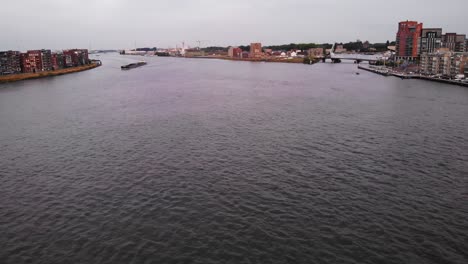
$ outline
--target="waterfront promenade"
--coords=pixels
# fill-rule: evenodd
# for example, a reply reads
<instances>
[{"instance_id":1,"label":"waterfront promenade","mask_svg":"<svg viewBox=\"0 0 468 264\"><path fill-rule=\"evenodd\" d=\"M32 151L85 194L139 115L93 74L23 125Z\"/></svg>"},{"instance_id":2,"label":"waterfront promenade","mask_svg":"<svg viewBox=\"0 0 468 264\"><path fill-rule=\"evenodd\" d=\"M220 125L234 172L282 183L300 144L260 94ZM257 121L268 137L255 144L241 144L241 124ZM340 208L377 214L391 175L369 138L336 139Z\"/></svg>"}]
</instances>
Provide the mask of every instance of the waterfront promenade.
<instances>
[{"instance_id":1,"label":"waterfront promenade","mask_svg":"<svg viewBox=\"0 0 468 264\"><path fill-rule=\"evenodd\" d=\"M418 74L410 74L389 70L391 69L381 68L372 68L359 65L357 69L368 71L377 74L385 76L392 76L404 79L418 79L436 82L444 83L453 85L457 85L461 86L468 87L468 82L464 82L455 80L450 80L431 77Z\"/></svg>"}]
</instances>

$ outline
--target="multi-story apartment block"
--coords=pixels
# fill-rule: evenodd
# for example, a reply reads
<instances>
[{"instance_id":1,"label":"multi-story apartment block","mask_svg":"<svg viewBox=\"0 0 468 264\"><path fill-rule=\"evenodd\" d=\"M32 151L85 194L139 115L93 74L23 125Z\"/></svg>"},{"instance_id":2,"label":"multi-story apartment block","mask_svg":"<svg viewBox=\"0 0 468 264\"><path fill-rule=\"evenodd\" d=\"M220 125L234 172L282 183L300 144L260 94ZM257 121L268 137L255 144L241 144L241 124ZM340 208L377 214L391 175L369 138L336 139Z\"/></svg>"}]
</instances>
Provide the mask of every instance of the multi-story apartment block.
<instances>
[{"instance_id":1,"label":"multi-story apartment block","mask_svg":"<svg viewBox=\"0 0 468 264\"><path fill-rule=\"evenodd\" d=\"M74 67L88 64L89 63L88 50L86 49L71 49L69 50L64 50L63 53L64 58L65 62L65 67Z\"/></svg>"},{"instance_id":2,"label":"multi-story apartment block","mask_svg":"<svg viewBox=\"0 0 468 264\"><path fill-rule=\"evenodd\" d=\"M65 63L63 53L52 53L51 58L52 66L53 70L61 69L65 67Z\"/></svg>"},{"instance_id":3,"label":"multi-story apartment block","mask_svg":"<svg viewBox=\"0 0 468 264\"><path fill-rule=\"evenodd\" d=\"M53 69L52 64L52 55L51 50L47 50L43 49L39 52L41 53L42 65L42 71L49 71Z\"/></svg>"},{"instance_id":4,"label":"multi-story apartment block","mask_svg":"<svg viewBox=\"0 0 468 264\"><path fill-rule=\"evenodd\" d=\"M0 54L0 75L14 74L22 72L21 71L20 51L13 51L9 50L11 51L1 51Z\"/></svg>"},{"instance_id":5,"label":"multi-story apartment block","mask_svg":"<svg viewBox=\"0 0 468 264\"><path fill-rule=\"evenodd\" d=\"M242 49L241 49L238 47L230 47L228 50L228 56L232 58L239 58L241 57Z\"/></svg>"},{"instance_id":6,"label":"multi-story apartment block","mask_svg":"<svg viewBox=\"0 0 468 264\"><path fill-rule=\"evenodd\" d=\"M52 55L50 50L46 50L30 50L25 53L21 53L21 62L22 72L29 73L45 71L49 71L53 69L52 64Z\"/></svg>"},{"instance_id":7,"label":"multi-story apartment block","mask_svg":"<svg viewBox=\"0 0 468 264\"><path fill-rule=\"evenodd\" d=\"M442 28L425 28L422 30L421 41L421 53L432 53L436 51L438 49L442 47Z\"/></svg>"},{"instance_id":8,"label":"multi-story apartment block","mask_svg":"<svg viewBox=\"0 0 468 264\"><path fill-rule=\"evenodd\" d=\"M260 43L251 43L250 48L250 53L249 57L252 58L258 58L262 57L263 53L262 52L262 44Z\"/></svg>"},{"instance_id":9,"label":"multi-story apartment block","mask_svg":"<svg viewBox=\"0 0 468 264\"><path fill-rule=\"evenodd\" d=\"M421 71L423 74L442 75L443 73L443 68L444 62L449 55L450 57L450 52L447 50L441 50L434 53L425 53L421 55L420 62Z\"/></svg>"},{"instance_id":10,"label":"multi-story apartment block","mask_svg":"<svg viewBox=\"0 0 468 264\"><path fill-rule=\"evenodd\" d=\"M447 33L442 36L443 47L455 52L466 52L466 35L462 34L452 33Z\"/></svg>"},{"instance_id":11,"label":"multi-story apartment block","mask_svg":"<svg viewBox=\"0 0 468 264\"><path fill-rule=\"evenodd\" d=\"M30 50L25 53L21 53L21 60L22 72L27 73L33 73L42 71L43 66L42 65L42 58L41 51L39 50Z\"/></svg>"},{"instance_id":12,"label":"multi-story apartment block","mask_svg":"<svg viewBox=\"0 0 468 264\"><path fill-rule=\"evenodd\" d=\"M460 74L465 74L465 68L468 64L468 53L456 53L452 55L450 65L450 76L453 77Z\"/></svg>"},{"instance_id":13,"label":"multi-story apartment block","mask_svg":"<svg viewBox=\"0 0 468 264\"><path fill-rule=\"evenodd\" d=\"M420 41L423 25L423 24L416 21L404 21L399 23L399 28L397 33L396 42L396 58L406 60L413 60L417 59L420 54Z\"/></svg>"},{"instance_id":14,"label":"multi-story apartment block","mask_svg":"<svg viewBox=\"0 0 468 264\"><path fill-rule=\"evenodd\" d=\"M423 74L436 75L444 75L454 77L459 74L464 74L468 65L468 53L459 53L453 52L448 50L448 48L444 48L432 53L423 53L421 56L420 67L421 65L421 71Z\"/></svg>"},{"instance_id":15,"label":"multi-story apartment block","mask_svg":"<svg viewBox=\"0 0 468 264\"><path fill-rule=\"evenodd\" d=\"M0 51L0 75L20 73L31 73L55 70L67 67L72 67L89 64L90 62L87 49L79 49L67 50L62 53L53 53L49 50L44 49L40 50L29 50L25 53L21 53L18 51Z\"/></svg>"}]
</instances>

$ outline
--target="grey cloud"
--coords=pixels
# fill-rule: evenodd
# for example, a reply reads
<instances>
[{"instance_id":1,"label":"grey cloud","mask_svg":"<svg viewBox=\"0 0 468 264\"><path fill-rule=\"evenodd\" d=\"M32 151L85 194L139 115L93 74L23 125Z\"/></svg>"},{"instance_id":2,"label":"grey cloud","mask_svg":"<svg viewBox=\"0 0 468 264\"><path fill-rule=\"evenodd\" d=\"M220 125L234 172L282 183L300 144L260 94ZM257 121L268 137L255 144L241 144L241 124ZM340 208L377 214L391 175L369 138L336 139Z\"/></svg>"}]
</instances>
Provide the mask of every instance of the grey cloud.
<instances>
[{"instance_id":1,"label":"grey cloud","mask_svg":"<svg viewBox=\"0 0 468 264\"><path fill-rule=\"evenodd\" d=\"M177 1L161 0L141 0L137 1L123 0L19 0L13 1L3 0L0 12L0 30L1 34L0 49L22 49L46 48L59 49L76 47L95 48L132 48L135 42L140 46L154 46L163 47L174 46L184 41L195 46L196 40L205 40L205 45L227 45L246 44L252 41L260 41L266 44L279 44L295 42L318 42L348 41L358 39L374 42L390 40L394 40L398 21L409 19L421 21L428 27L443 27L445 32L468 33L468 18L465 13L468 7L468 0L450 0L442 2L433 0L420 1L388 0L362 0L358 1L342 0L297 0L285 1L273 0L269 1L251 0L224 1L220 0L181 0Z\"/></svg>"}]
</instances>

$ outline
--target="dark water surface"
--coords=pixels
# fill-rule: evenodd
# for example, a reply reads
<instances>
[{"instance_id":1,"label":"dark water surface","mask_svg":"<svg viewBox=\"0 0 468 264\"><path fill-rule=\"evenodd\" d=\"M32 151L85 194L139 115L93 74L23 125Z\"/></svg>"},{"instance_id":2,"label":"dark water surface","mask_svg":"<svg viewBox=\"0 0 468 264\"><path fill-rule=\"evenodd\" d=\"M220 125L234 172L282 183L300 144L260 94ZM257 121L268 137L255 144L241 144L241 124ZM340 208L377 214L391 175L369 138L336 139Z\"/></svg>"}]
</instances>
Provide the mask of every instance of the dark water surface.
<instances>
[{"instance_id":1,"label":"dark water surface","mask_svg":"<svg viewBox=\"0 0 468 264\"><path fill-rule=\"evenodd\" d=\"M119 66L139 58L102 55L104 66L94 70L63 76L0 85L0 263L300 263L468 263L468 89L431 82L384 77L365 72L355 76L356 66L351 64L318 64L314 66L164 58L147 58L148 66L122 72Z\"/></svg>"}]
</instances>

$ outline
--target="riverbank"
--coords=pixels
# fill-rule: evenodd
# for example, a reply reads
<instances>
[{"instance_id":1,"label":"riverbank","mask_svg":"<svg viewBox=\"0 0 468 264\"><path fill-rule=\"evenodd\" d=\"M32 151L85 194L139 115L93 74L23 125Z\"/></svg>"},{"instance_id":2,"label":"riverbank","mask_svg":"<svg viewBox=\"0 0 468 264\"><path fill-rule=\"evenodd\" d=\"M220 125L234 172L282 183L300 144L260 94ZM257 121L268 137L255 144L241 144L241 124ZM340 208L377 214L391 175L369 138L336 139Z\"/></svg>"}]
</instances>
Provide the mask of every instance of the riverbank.
<instances>
[{"instance_id":1,"label":"riverbank","mask_svg":"<svg viewBox=\"0 0 468 264\"><path fill-rule=\"evenodd\" d=\"M298 63L303 64L304 62L304 58L294 58L290 59L286 58L244 58L246 59L238 58L224 57L220 59L238 61L260 62L264 62L283 63Z\"/></svg>"},{"instance_id":2,"label":"riverbank","mask_svg":"<svg viewBox=\"0 0 468 264\"><path fill-rule=\"evenodd\" d=\"M236 58L221 56L195 56L191 57L185 57L188 58L211 59L218 59L236 61L257 62L266 62L285 63L298 63L303 64L304 62L304 58L291 58L293 59L285 58Z\"/></svg>"},{"instance_id":3,"label":"riverbank","mask_svg":"<svg viewBox=\"0 0 468 264\"><path fill-rule=\"evenodd\" d=\"M374 73L384 76L388 76L390 75L388 71L375 69L365 67L358 65L358 69Z\"/></svg>"},{"instance_id":4,"label":"riverbank","mask_svg":"<svg viewBox=\"0 0 468 264\"><path fill-rule=\"evenodd\" d=\"M397 77L403 79L418 79L448 84L461 86L468 87L468 83L459 81L442 79L425 76L417 74L408 74L397 72L390 71L387 69L382 69L370 68L359 65L357 69L363 70L377 74L385 76L392 76Z\"/></svg>"},{"instance_id":5,"label":"riverbank","mask_svg":"<svg viewBox=\"0 0 468 264\"><path fill-rule=\"evenodd\" d=\"M56 70L44 72L32 73L13 74L11 75L0 76L0 83L4 83L13 82L30 79L34 79L47 77L56 76L67 74L84 71L92 69L100 66L101 64L97 62L90 63L92 64L81 66L75 67Z\"/></svg>"}]
</instances>

